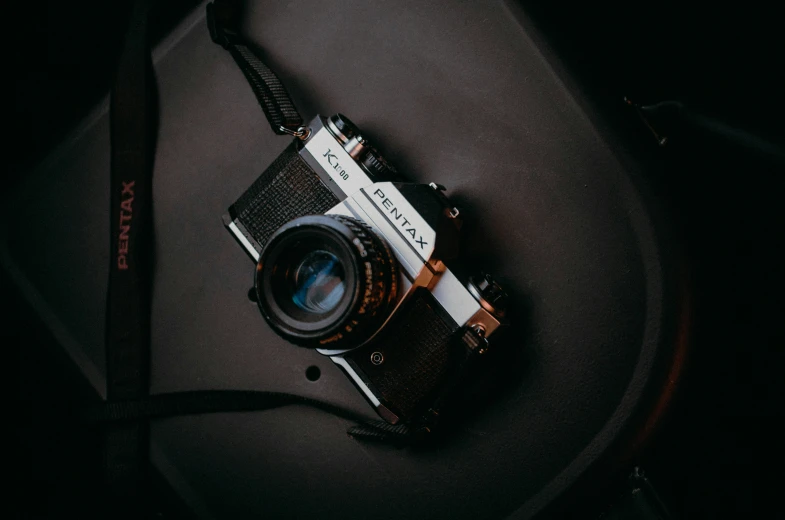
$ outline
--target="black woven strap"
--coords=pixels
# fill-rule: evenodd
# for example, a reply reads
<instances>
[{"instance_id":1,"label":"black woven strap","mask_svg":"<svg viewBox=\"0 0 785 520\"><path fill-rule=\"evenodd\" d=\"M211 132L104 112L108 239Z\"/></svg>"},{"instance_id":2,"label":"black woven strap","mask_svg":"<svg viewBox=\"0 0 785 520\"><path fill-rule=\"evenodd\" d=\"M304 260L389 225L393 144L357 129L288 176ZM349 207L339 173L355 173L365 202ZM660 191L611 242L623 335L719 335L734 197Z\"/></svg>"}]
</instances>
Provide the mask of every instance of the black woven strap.
<instances>
[{"instance_id":1,"label":"black woven strap","mask_svg":"<svg viewBox=\"0 0 785 520\"><path fill-rule=\"evenodd\" d=\"M209 390L207 391L190 391L158 394L136 399L131 399L103 403L88 409L83 413L83 418L89 422L119 425L136 423L158 418L209 413L262 411L289 405L301 405L311 407L357 423L346 432L356 438L389 442L406 443L411 439L408 427L404 425L391 425L382 421L370 420L350 410L322 401L299 395L278 392L229 390Z\"/></svg>"},{"instance_id":2,"label":"black woven strap","mask_svg":"<svg viewBox=\"0 0 785 520\"><path fill-rule=\"evenodd\" d=\"M273 130L277 134L297 135L303 131L303 120L280 80L274 73L247 44L239 34L239 21L242 14L242 2L235 0L218 0L207 5L207 20L212 40L228 50L247 79Z\"/></svg>"},{"instance_id":3,"label":"black woven strap","mask_svg":"<svg viewBox=\"0 0 785 520\"><path fill-rule=\"evenodd\" d=\"M130 21L111 94L110 111L111 139L110 266L108 286L106 326L107 400L139 399L147 394L149 377L151 256L152 234L152 164L156 114L152 90L152 68L146 28L148 7L146 1L139 0L134 3ZM127 515L143 510L148 454L148 427L144 421L107 425L104 437L104 466L109 504L114 508L110 516Z\"/></svg>"},{"instance_id":4,"label":"black woven strap","mask_svg":"<svg viewBox=\"0 0 785 520\"><path fill-rule=\"evenodd\" d=\"M419 438L407 425L403 424L392 425L383 421L367 421L358 424L348 429L347 433L351 436L358 439L369 441L376 441L396 444L408 444L415 441Z\"/></svg>"}]
</instances>

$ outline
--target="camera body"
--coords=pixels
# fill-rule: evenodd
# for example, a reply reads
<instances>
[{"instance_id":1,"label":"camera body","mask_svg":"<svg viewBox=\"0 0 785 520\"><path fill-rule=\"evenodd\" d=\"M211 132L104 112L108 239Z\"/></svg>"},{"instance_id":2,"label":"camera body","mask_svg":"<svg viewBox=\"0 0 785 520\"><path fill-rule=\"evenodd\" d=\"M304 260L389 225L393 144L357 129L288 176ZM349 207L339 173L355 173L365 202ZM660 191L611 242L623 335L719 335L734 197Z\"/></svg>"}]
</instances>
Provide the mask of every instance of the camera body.
<instances>
[{"instance_id":1,"label":"camera body","mask_svg":"<svg viewBox=\"0 0 785 520\"><path fill-rule=\"evenodd\" d=\"M296 139L231 207L223 220L231 233L256 262L255 290L261 314L276 332L294 344L315 349L339 365L384 420L394 424L400 421L428 424L438 415L440 405L462 384L476 357L487 351L490 337L504 324L506 294L487 274L461 282L446 265L457 258L461 219L458 210L451 206L440 185L405 183L352 122L340 114L327 119L317 116L302 137Z\"/></svg>"}]
</instances>

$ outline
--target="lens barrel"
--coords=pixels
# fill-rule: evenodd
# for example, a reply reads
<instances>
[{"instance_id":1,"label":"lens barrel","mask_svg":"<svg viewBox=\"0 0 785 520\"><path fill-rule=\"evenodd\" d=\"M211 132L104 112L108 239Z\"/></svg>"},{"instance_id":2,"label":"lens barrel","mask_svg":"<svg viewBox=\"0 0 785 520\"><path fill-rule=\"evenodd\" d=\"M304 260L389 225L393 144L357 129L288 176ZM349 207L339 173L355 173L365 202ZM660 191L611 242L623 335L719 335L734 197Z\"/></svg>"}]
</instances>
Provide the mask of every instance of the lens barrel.
<instances>
[{"instance_id":1,"label":"lens barrel","mask_svg":"<svg viewBox=\"0 0 785 520\"><path fill-rule=\"evenodd\" d=\"M259 309L266 320L277 333L289 341L303 347L345 349L357 347L372 336L381 325L391 309L391 303L396 296L397 273L395 260L387 244L362 222L347 217L331 215L299 217L286 224L273 234L261 254L256 270L255 287Z\"/></svg>"}]
</instances>

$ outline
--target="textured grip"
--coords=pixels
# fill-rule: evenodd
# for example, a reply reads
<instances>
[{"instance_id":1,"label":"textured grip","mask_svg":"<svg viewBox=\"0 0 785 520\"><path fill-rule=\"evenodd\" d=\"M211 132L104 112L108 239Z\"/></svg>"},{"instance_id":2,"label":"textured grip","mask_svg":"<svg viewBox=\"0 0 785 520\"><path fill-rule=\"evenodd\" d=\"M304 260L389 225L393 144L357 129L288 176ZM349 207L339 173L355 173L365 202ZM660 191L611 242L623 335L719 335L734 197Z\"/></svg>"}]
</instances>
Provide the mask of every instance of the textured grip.
<instances>
[{"instance_id":1,"label":"textured grip","mask_svg":"<svg viewBox=\"0 0 785 520\"><path fill-rule=\"evenodd\" d=\"M393 322L388 325L374 341L344 356L369 387L386 406L404 420L426 409L451 374L465 356L465 350L453 340L458 326L443 310L426 289L419 289L405 305ZM382 363L377 365L371 359L374 353L381 353Z\"/></svg>"},{"instance_id":2,"label":"textured grip","mask_svg":"<svg viewBox=\"0 0 785 520\"><path fill-rule=\"evenodd\" d=\"M273 233L286 222L305 215L322 214L340 202L332 192L322 184L317 175L304 161L298 153L299 140L294 140L230 208L230 217L239 221L256 244L262 248Z\"/></svg>"}]
</instances>

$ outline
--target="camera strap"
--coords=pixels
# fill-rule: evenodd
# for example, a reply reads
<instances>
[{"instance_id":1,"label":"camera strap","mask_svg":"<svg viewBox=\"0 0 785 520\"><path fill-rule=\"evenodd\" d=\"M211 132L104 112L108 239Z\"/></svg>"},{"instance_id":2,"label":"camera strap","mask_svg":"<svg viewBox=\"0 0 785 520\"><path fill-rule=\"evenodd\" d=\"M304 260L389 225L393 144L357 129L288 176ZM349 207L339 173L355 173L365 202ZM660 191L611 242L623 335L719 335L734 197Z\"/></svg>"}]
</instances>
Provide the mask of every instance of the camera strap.
<instances>
[{"instance_id":1,"label":"camera strap","mask_svg":"<svg viewBox=\"0 0 785 520\"><path fill-rule=\"evenodd\" d=\"M274 133L281 135L289 135L302 136L305 130L303 118L299 113L282 83L275 73L269 68L241 36L239 32L243 1L234 0L217 0L207 5L207 23L213 41L228 50L249 83Z\"/></svg>"},{"instance_id":2,"label":"camera strap","mask_svg":"<svg viewBox=\"0 0 785 520\"><path fill-rule=\"evenodd\" d=\"M149 386L150 308L152 225L152 184L153 146L156 118L152 77L151 55L147 40L147 0L138 0L133 3L130 21L121 53L110 99L111 161L110 231L110 262L106 314L106 338L107 401L112 402L138 399L147 395ZM143 419L113 423L104 428L103 460L105 481L113 517L122 517L144 509L144 505L148 444L148 425Z\"/></svg>"},{"instance_id":3,"label":"camera strap","mask_svg":"<svg viewBox=\"0 0 785 520\"><path fill-rule=\"evenodd\" d=\"M82 417L86 422L100 424L119 424L178 416L198 415L207 413L252 412L273 409L285 406L298 405L314 408L357 423L346 432L354 438L405 444L416 437L406 425L392 425L382 421L368 419L350 410L326 402L295 394L265 391L229 390L204 390L202 391L187 391L150 395L140 398L102 403L85 410Z\"/></svg>"}]
</instances>

